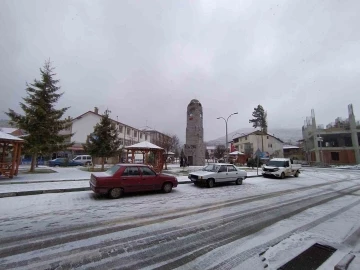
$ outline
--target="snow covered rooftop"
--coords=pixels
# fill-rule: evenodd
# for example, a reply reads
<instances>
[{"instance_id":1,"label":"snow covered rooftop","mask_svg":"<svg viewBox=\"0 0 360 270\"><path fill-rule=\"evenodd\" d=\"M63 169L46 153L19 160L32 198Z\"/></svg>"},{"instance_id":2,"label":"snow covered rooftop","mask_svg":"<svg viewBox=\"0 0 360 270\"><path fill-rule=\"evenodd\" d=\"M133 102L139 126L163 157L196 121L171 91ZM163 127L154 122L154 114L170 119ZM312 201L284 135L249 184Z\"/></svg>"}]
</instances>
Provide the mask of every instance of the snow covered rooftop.
<instances>
[{"instance_id":1,"label":"snow covered rooftop","mask_svg":"<svg viewBox=\"0 0 360 270\"><path fill-rule=\"evenodd\" d=\"M147 149L164 149L160 147L147 141L144 141L127 147L124 149L136 149L140 148Z\"/></svg>"},{"instance_id":2,"label":"snow covered rooftop","mask_svg":"<svg viewBox=\"0 0 360 270\"><path fill-rule=\"evenodd\" d=\"M229 155L244 155L244 153L239 151L236 151L229 153Z\"/></svg>"},{"instance_id":3,"label":"snow covered rooftop","mask_svg":"<svg viewBox=\"0 0 360 270\"><path fill-rule=\"evenodd\" d=\"M15 128L3 127L0 127L0 131L5 133L10 134L15 131L19 129Z\"/></svg>"},{"instance_id":4,"label":"snow covered rooftop","mask_svg":"<svg viewBox=\"0 0 360 270\"><path fill-rule=\"evenodd\" d=\"M285 145L284 144L283 149L299 149L299 147L297 146L289 145Z\"/></svg>"},{"instance_id":5,"label":"snow covered rooftop","mask_svg":"<svg viewBox=\"0 0 360 270\"><path fill-rule=\"evenodd\" d=\"M6 133L2 131L0 131L0 140L18 141L23 141L23 140L17 137Z\"/></svg>"}]
</instances>

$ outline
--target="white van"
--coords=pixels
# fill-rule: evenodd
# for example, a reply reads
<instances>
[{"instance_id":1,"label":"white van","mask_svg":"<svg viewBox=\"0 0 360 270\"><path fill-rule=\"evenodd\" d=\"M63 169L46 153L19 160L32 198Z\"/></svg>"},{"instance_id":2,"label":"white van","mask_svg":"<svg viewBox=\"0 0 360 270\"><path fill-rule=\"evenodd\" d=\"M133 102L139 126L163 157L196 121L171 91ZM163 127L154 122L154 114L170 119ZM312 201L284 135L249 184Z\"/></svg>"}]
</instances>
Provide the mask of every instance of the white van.
<instances>
[{"instance_id":1,"label":"white van","mask_svg":"<svg viewBox=\"0 0 360 270\"><path fill-rule=\"evenodd\" d=\"M73 157L73 161L81 162L82 164L87 165L91 165L92 163L92 157L89 155L80 155L76 156L74 159Z\"/></svg>"}]
</instances>

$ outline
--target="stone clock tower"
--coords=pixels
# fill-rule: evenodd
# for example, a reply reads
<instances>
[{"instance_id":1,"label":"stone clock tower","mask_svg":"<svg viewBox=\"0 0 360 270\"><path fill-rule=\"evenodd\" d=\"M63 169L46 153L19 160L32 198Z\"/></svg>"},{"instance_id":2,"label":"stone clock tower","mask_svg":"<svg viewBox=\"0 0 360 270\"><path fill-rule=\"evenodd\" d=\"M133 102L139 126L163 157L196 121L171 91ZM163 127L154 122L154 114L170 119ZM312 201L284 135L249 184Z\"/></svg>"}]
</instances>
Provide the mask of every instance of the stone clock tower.
<instances>
[{"instance_id":1,"label":"stone clock tower","mask_svg":"<svg viewBox=\"0 0 360 270\"><path fill-rule=\"evenodd\" d=\"M201 103L196 99L192 99L187 108L187 116L186 139L186 143L184 146L184 153L186 157L189 166L205 166L205 146L204 142L203 119L203 111Z\"/></svg>"}]
</instances>

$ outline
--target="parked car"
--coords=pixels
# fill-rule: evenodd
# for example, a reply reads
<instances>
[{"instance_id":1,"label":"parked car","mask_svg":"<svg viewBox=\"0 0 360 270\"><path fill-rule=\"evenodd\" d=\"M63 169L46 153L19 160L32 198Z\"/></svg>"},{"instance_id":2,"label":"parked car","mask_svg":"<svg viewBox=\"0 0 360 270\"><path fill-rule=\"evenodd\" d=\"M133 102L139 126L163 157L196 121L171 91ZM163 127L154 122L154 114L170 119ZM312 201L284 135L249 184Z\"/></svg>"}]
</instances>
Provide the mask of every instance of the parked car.
<instances>
[{"instance_id":1,"label":"parked car","mask_svg":"<svg viewBox=\"0 0 360 270\"><path fill-rule=\"evenodd\" d=\"M248 177L246 171L238 169L232 164L216 163L218 164L212 164L205 166L202 170L190 173L188 177L195 185L206 184L210 189L217 183L230 182L234 182L238 185L241 185L243 181Z\"/></svg>"},{"instance_id":2,"label":"parked car","mask_svg":"<svg viewBox=\"0 0 360 270\"><path fill-rule=\"evenodd\" d=\"M262 171L262 175L265 177L269 176L273 176L278 177L283 179L287 176L293 176L298 177L300 173L301 165L299 164L293 164L292 160L287 158L275 158L270 160L267 164L263 166Z\"/></svg>"},{"instance_id":3,"label":"parked car","mask_svg":"<svg viewBox=\"0 0 360 270\"><path fill-rule=\"evenodd\" d=\"M72 160L70 160L66 158L57 158L49 161L49 166L52 167L56 167L77 166L82 166L84 165L80 162Z\"/></svg>"},{"instance_id":4,"label":"parked car","mask_svg":"<svg viewBox=\"0 0 360 270\"><path fill-rule=\"evenodd\" d=\"M77 155L74 159L73 157L73 161L79 162L83 164L84 165L91 165L92 163L92 157L89 155Z\"/></svg>"},{"instance_id":5,"label":"parked car","mask_svg":"<svg viewBox=\"0 0 360 270\"><path fill-rule=\"evenodd\" d=\"M171 192L173 188L177 187L178 183L176 177L154 172L149 166L142 164L119 164L115 165L105 172L95 173L91 173L90 186L94 193L109 195L108 196L113 199L120 198L124 193L131 192L161 190L165 193Z\"/></svg>"}]
</instances>

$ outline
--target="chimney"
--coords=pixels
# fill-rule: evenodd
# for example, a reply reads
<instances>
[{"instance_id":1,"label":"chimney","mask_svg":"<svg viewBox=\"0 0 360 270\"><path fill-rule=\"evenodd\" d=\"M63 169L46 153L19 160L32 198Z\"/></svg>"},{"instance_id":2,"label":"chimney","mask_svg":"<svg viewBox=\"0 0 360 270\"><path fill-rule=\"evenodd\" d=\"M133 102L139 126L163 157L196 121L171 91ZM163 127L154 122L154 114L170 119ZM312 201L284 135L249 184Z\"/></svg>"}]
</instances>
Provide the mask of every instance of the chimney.
<instances>
[{"instance_id":1,"label":"chimney","mask_svg":"<svg viewBox=\"0 0 360 270\"><path fill-rule=\"evenodd\" d=\"M94 111L97 115L99 111L98 107L94 107Z\"/></svg>"}]
</instances>

